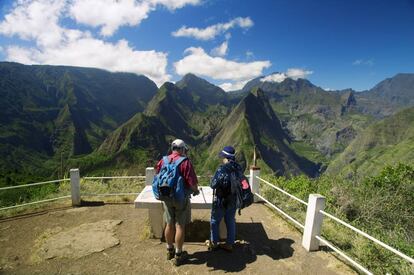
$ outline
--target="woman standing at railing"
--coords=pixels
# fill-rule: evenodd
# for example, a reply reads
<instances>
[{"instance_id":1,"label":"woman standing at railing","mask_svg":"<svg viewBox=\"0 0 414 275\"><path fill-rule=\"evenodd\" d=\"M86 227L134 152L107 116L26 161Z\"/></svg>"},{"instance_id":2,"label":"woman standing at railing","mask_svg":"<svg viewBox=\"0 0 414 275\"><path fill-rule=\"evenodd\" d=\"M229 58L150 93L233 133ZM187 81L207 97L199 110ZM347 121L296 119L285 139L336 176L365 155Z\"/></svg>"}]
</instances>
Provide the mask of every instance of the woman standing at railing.
<instances>
[{"instance_id":1,"label":"woman standing at railing","mask_svg":"<svg viewBox=\"0 0 414 275\"><path fill-rule=\"evenodd\" d=\"M235 160L235 149L230 146L225 146L219 155L223 160L223 164L218 168L210 184L211 188L214 190L212 210L211 213L211 235L209 245L209 250L216 250L219 246L218 244L219 240L219 225L223 216L225 220L227 231L227 235L226 244L220 246L222 248L230 252L233 250L233 245L235 241L235 235L236 225L235 221L236 205L236 197L231 194L231 185L230 176L232 172L242 173L242 168Z\"/></svg>"}]
</instances>

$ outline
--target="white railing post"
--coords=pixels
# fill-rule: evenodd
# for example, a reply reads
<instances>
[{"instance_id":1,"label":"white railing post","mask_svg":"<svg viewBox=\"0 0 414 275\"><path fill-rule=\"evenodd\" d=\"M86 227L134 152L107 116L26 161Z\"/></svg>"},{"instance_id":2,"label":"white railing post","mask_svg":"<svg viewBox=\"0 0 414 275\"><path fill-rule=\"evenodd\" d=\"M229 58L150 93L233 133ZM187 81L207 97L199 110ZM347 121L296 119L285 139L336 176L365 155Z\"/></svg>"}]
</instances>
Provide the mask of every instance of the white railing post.
<instances>
[{"instance_id":1,"label":"white railing post","mask_svg":"<svg viewBox=\"0 0 414 275\"><path fill-rule=\"evenodd\" d=\"M259 181L259 179L257 179L257 176L260 176L260 168L256 166L251 166L250 169L250 182L252 193L255 194L255 193L260 194ZM261 199L256 196L254 196L254 201L256 202L261 201L259 200Z\"/></svg>"},{"instance_id":2,"label":"white railing post","mask_svg":"<svg viewBox=\"0 0 414 275\"><path fill-rule=\"evenodd\" d=\"M71 190L72 206L80 206L81 204L80 184L80 174L79 169L70 169L70 174Z\"/></svg>"},{"instance_id":3,"label":"white railing post","mask_svg":"<svg viewBox=\"0 0 414 275\"><path fill-rule=\"evenodd\" d=\"M163 208L161 203L159 203L149 208L148 209L149 220L151 228L151 233L152 237L158 238L162 238L164 232L165 223L163 217ZM151 186L155 175L155 169L152 167L147 167L145 173L145 185L147 186Z\"/></svg>"},{"instance_id":4,"label":"white railing post","mask_svg":"<svg viewBox=\"0 0 414 275\"><path fill-rule=\"evenodd\" d=\"M153 180L155 175L155 169L152 167L147 167L145 173L146 177L145 179L145 183L146 187L148 185L152 185Z\"/></svg>"},{"instance_id":5,"label":"white railing post","mask_svg":"<svg viewBox=\"0 0 414 275\"><path fill-rule=\"evenodd\" d=\"M310 194L309 197L306 216L304 232L303 231L302 246L308 251L315 251L319 249L319 240L315 237L320 235L322 226L323 216L320 210L324 210L325 204L325 197L321 195L317 194Z\"/></svg>"}]
</instances>

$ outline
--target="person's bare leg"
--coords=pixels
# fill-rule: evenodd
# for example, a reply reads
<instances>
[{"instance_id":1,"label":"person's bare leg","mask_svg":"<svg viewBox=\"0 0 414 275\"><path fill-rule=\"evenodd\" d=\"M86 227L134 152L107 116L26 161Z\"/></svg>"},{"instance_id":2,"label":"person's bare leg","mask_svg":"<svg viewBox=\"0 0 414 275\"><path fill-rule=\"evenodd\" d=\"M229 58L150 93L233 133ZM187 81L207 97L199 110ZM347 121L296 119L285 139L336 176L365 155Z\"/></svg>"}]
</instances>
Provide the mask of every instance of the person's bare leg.
<instances>
[{"instance_id":1,"label":"person's bare leg","mask_svg":"<svg viewBox=\"0 0 414 275\"><path fill-rule=\"evenodd\" d=\"M168 247L173 247L174 240L176 228L175 228L174 224L167 224L165 230L165 237Z\"/></svg>"},{"instance_id":2,"label":"person's bare leg","mask_svg":"<svg viewBox=\"0 0 414 275\"><path fill-rule=\"evenodd\" d=\"M184 240L185 234L185 226L177 224L176 225L175 240L176 248L176 252L181 252L183 247Z\"/></svg>"}]
</instances>

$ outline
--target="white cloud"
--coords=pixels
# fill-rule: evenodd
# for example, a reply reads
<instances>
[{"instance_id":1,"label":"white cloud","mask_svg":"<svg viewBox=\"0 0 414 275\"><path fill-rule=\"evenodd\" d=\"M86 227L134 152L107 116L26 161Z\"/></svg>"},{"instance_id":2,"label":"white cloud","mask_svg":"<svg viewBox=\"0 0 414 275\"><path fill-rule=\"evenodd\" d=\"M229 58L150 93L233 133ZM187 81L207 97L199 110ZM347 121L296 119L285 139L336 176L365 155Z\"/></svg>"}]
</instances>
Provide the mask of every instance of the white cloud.
<instances>
[{"instance_id":1,"label":"white cloud","mask_svg":"<svg viewBox=\"0 0 414 275\"><path fill-rule=\"evenodd\" d=\"M61 16L65 4L65 0L38 0L36 1L19 1L12 12L6 15L4 20L0 24L0 33L9 36L17 36L22 39L27 40L35 39L39 46L53 46L60 43L62 39L62 30L58 24L59 17Z\"/></svg>"},{"instance_id":2,"label":"white cloud","mask_svg":"<svg viewBox=\"0 0 414 275\"><path fill-rule=\"evenodd\" d=\"M281 82L287 78L285 74L283 73L276 73L267 76L261 79L262 82L276 82L280 83Z\"/></svg>"},{"instance_id":3,"label":"white cloud","mask_svg":"<svg viewBox=\"0 0 414 275\"><path fill-rule=\"evenodd\" d=\"M230 82L226 82L219 85L218 86L224 90L226 91L230 91L239 90L243 88L244 86L248 81L248 80L244 81L241 81L232 83Z\"/></svg>"},{"instance_id":4,"label":"white cloud","mask_svg":"<svg viewBox=\"0 0 414 275\"><path fill-rule=\"evenodd\" d=\"M174 10L182 8L187 5L197 5L201 3L201 0L146 0L153 5L162 5L166 7L170 10Z\"/></svg>"},{"instance_id":5,"label":"white cloud","mask_svg":"<svg viewBox=\"0 0 414 275\"><path fill-rule=\"evenodd\" d=\"M203 29L183 26L176 31L172 32L172 35L176 37L192 37L196 39L203 40L210 40L232 28L237 27L237 26L243 29L247 29L253 26L253 21L249 17L241 18L243 17L238 17L226 23L220 23L213 25L207 27Z\"/></svg>"},{"instance_id":6,"label":"white cloud","mask_svg":"<svg viewBox=\"0 0 414 275\"><path fill-rule=\"evenodd\" d=\"M133 0L74 0L70 7L70 14L77 22L94 27L101 27L101 35L106 36L110 36L120 27L125 25L136 26L140 24L142 20L146 19L151 11L155 10L158 5L164 6L170 10L173 10L181 8L188 4L195 5L200 3L200 0L143 0L139 1Z\"/></svg>"},{"instance_id":7,"label":"white cloud","mask_svg":"<svg viewBox=\"0 0 414 275\"><path fill-rule=\"evenodd\" d=\"M13 45L2 46L7 60L28 64L45 64L95 67L115 71L131 72L146 75L160 85L164 82L170 80L171 76L166 71L168 61L166 53L153 50L145 51L136 50L123 39L116 42L109 42L95 38L90 32L65 28L59 25L59 22L72 7L86 1L72 0L19 0L0 24L0 34L11 36L17 36L22 39L33 41L37 44L31 47L21 47ZM147 3L151 6L158 5L163 5L169 9L175 9L190 3L198 3L198 0L182 0L177 2L170 0L143 0L141 4ZM103 32L110 33L127 21L123 19L128 12L122 9L113 9L120 13L120 21L111 21L102 28ZM125 4L135 2L119 0L117 3ZM90 8L89 13L94 18L94 9ZM93 0L88 1L100 5ZM107 3L116 1L105 1ZM103 12L103 17L107 16Z\"/></svg>"},{"instance_id":8,"label":"white cloud","mask_svg":"<svg viewBox=\"0 0 414 275\"><path fill-rule=\"evenodd\" d=\"M142 20L146 19L151 9L150 4L146 2L140 2L138 3L132 0L121 0L117 1L109 0L74 0L73 4L70 7L70 14L73 19L80 23L94 27L101 27L101 35L108 36L112 35L120 26L125 25L134 26L140 24Z\"/></svg>"},{"instance_id":9,"label":"white cloud","mask_svg":"<svg viewBox=\"0 0 414 275\"><path fill-rule=\"evenodd\" d=\"M224 41L222 44L217 47L212 49L211 54L214 56L221 56L223 57L227 54L228 50L228 41Z\"/></svg>"},{"instance_id":10,"label":"white cloud","mask_svg":"<svg viewBox=\"0 0 414 275\"><path fill-rule=\"evenodd\" d=\"M366 60L362 59L358 59L356 60L351 64L354 65L358 66L359 65L372 66L374 65L374 61L372 59Z\"/></svg>"},{"instance_id":11,"label":"white cloud","mask_svg":"<svg viewBox=\"0 0 414 275\"><path fill-rule=\"evenodd\" d=\"M178 75L184 75L191 72L218 80L230 80L233 82L245 81L258 76L262 74L263 70L271 66L270 61L239 62L228 60L221 57L213 57L209 55L200 47L192 47L185 50L186 56L182 59L174 63L175 70Z\"/></svg>"},{"instance_id":12,"label":"white cloud","mask_svg":"<svg viewBox=\"0 0 414 275\"><path fill-rule=\"evenodd\" d=\"M261 79L262 82L275 82L279 83L286 79L286 78L290 78L296 80L300 78L304 79L308 76L314 72L312 71L306 70L298 68L289 68L286 72L282 73L278 73L272 74L262 78Z\"/></svg>"},{"instance_id":13,"label":"white cloud","mask_svg":"<svg viewBox=\"0 0 414 275\"><path fill-rule=\"evenodd\" d=\"M314 73L313 72L313 71L306 70L298 68L289 68L286 73L287 77L291 78L295 80L300 79L298 78L303 78L304 80L308 76Z\"/></svg>"},{"instance_id":14,"label":"white cloud","mask_svg":"<svg viewBox=\"0 0 414 275\"><path fill-rule=\"evenodd\" d=\"M101 68L116 72L131 72L148 76L159 85L170 79L170 75L166 74L167 60L167 53L152 51L137 51L131 48L126 40L121 40L114 44L105 42L97 39L85 37L54 48L45 48L40 50L32 48L24 48L13 46L6 48L7 60L28 64L72 65L76 66Z\"/></svg>"}]
</instances>

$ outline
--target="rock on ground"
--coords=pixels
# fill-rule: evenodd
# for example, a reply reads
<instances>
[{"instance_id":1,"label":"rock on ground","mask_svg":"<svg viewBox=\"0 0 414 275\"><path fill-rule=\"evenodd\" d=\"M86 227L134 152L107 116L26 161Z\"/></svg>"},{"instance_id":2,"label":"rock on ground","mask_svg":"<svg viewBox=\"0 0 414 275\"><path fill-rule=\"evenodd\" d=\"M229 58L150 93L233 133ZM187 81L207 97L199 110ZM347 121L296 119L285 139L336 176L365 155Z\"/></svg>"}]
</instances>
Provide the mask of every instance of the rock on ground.
<instances>
[{"instance_id":1,"label":"rock on ground","mask_svg":"<svg viewBox=\"0 0 414 275\"><path fill-rule=\"evenodd\" d=\"M54 232L49 230L39 237L37 241L37 248L34 254L33 261L40 261L55 258L68 258L77 259L96 252L100 252L108 248L116 246L120 243L119 239L115 237L115 227L121 223L121 220L103 220L95 223L86 223L65 231L61 231L61 228L57 228Z\"/></svg>"}]
</instances>

